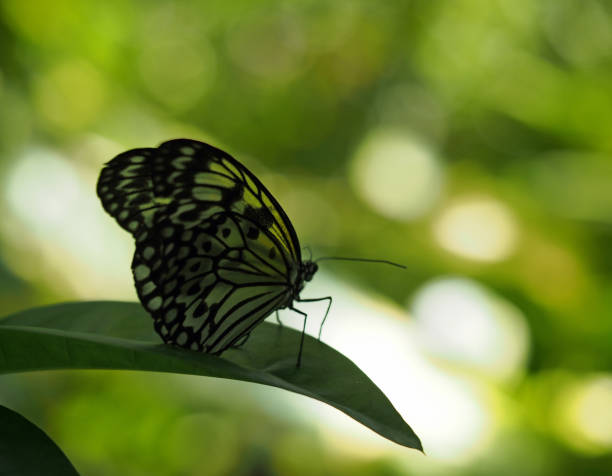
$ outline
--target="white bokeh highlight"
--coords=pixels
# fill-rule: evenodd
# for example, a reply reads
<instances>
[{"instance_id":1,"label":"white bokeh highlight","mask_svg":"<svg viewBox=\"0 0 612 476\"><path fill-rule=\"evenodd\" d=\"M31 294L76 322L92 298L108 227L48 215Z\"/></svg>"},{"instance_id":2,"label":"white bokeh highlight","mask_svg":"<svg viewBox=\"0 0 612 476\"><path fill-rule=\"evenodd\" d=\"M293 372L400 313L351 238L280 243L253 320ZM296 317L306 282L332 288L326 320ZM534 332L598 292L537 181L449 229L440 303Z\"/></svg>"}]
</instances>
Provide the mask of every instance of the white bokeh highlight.
<instances>
[{"instance_id":1,"label":"white bokeh highlight","mask_svg":"<svg viewBox=\"0 0 612 476\"><path fill-rule=\"evenodd\" d=\"M518 235L517 225L513 215L507 206L500 201L487 197L468 197L456 200L443 209L433 224L434 237L440 246L453 253L467 259L490 262L499 261L509 257L516 247Z\"/></svg>"},{"instance_id":2,"label":"white bokeh highlight","mask_svg":"<svg viewBox=\"0 0 612 476\"><path fill-rule=\"evenodd\" d=\"M553 407L559 417L555 422L559 436L570 446L582 451L597 454L606 453L612 450L612 373L600 373L577 379L565 386L559 394Z\"/></svg>"},{"instance_id":3,"label":"white bokeh highlight","mask_svg":"<svg viewBox=\"0 0 612 476\"><path fill-rule=\"evenodd\" d=\"M67 284L75 296L82 298L122 299L135 297L129 266L133 249L131 237L117 226L102 208L96 195L97 170L78 169L73 161L50 149L34 148L26 150L7 173L5 187L5 201L10 214L2 225L2 231L6 239L13 242L16 253L5 258L18 274L37 281L42 279L50 286L64 293Z\"/></svg>"},{"instance_id":4,"label":"white bokeh highlight","mask_svg":"<svg viewBox=\"0 0 612 476\"><path fill-rule=\"evenodd\" d=\"M351 180L356 191L371 208L386 217L402 221L409 221L419 218L431 209L441 194L443 183L443 171L438 159L431 150L410 134L392 129L378 129L367 135L355 153L351 166Z\"/></svg>"},{"instance_id":5,"label":"white bokeh highlight","mask_svg":"<svg viewBox=\"0 0 612 476\"><path fill-rule=\"evenodd\" d=\"M428 282L415 293L411 306L419 344L428 354L486 375L489 379L502 382L512 380L524 371L529 345L529 335L525 318L521 312L509 302L475 282L465 278L447 277Z\"/></svg>"}]
</instances>

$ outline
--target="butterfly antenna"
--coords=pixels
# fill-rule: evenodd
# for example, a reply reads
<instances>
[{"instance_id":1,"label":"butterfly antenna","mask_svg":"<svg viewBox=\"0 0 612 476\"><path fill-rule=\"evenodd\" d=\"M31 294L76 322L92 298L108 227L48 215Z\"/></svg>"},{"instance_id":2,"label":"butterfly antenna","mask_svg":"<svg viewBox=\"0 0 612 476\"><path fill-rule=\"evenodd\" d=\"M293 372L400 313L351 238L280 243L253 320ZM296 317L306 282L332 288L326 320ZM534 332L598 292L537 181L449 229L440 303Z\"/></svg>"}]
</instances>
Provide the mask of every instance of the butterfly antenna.
<instances>
[{"instance_id":1,"label":"butterfly antenna","mask_svg":"<svg viewBox=\"0 0 612 476\"><path fill-rule=\"evenodd\" d=\"M309 260L313 259L312 258L312 254L311 250L309 246L306 246L301 249L306 250L307 250L309 255L308 261Z\"/></svg>"},{"instance_id":2,"label":"butterfly antenna","mask_svg":"<svg viewBox=\"0 0 612 476\"><path fill-rule=\"evenodd\" d=\"M355 261L359 262L363 262L380 263L391 265L403 269L407 269L407 267L403 265L393 262L387 260L375 259L356 258L342 257L322 257L313 261L316 263L320 261L327 260Z\"/></svg>"}]
</instances>

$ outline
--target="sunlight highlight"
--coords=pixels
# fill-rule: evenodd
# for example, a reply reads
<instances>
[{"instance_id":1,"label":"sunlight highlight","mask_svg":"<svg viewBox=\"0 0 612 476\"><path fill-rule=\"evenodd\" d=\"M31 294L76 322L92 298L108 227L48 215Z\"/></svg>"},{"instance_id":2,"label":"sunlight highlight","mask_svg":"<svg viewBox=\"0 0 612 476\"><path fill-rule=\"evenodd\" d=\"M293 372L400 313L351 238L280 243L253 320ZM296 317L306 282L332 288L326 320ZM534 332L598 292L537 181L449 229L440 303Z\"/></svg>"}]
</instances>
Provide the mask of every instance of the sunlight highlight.
<instances>
[{"instance_id":1,"label":"sunlight highlight","mask_svg":"<svg viewBox=\"0 0 612 476\"><path fill-rule=\"evenodd\" d=\"M418 341L428 353L485 374L491 379L504 381L512 379L524 370L528 349L529 336L525 318L518 309L502 298L493 294L477 283L465 278L442 278L429 283L416 292L412 305L414 315Z\"/></svg>"},{"instance_id":2,"label":"sunlight highlight","mask_svg":"<svg viewBox=\"0 0 612 476\"><path fill-rule=\"evenodd\" d=\"M433 230L435 238L442 247L453 253L468 259L483 261L497 261L505 259L514 251L517 240L517 227L513 216L510 211L502 202L489 198L480 198L476 197L458 200L447 207L435 221Z\"/></svg>"},{"instance_id":3,"label":"sunlight highlight","mask_svg":"<svg viewBox=\"0 0 612 476\"><path fill-rule=\"evenodd\" d=\"M563 391L556 406L557 411L561 417L558 425L559 435L569 444L583 451L591 453L604 453L612 450L612 374L599 374L587 378L570 386Z\"/></svg>"},{"instance_id":4,"label":"sunlight highlight","mask_svg":"<svg viewBox=\"0 0 612 476\"><path fill-rule=\"evenodd\" d=\"M6 200L11 214L3 225L2 230L8 240L14 241L15 255L6 258L19 274L34 280L47 280L49 286L56 287L65 292L66 283L76 295L83 298L130 298L134 296L133 285L128 264L131 259L132 247L129 236L125 236L106 219L95 195L96 173L81 175L72 162L55 152L47 149L31 149L15 162L13 169L9 171L6 184Z\"/></svg>"},{"instance_id":5,"label":"sunlight highlight","mask_svg":"<svg viewBox=\"0 0 612 476\"><path fill-rule=\"evenodd\" d=\"M359 147L353 159L351 174L352 182L357 192L374 210L387 217L403 221L413 220L423 215L434 205L442 190L443 179L441 166L431 150L406 133L389 129L380 129L369 134Z\"/></svg>"},{"instance_id":6,"label":"sunlight highlight","mask_svg":"<svg viewBox=\"0 0 612 476\"><path fill-rule=\"evenodd\" d=\"M47 234L56 232L70 221L70 214L79 195L80 187L80 179L68 163L57 155L41 149L35 149L30 152L22 159L17 162L8 181L6 192L8 202L13 212L25 221L30 228L37 234Z\"/></svg>"}]
</instances>

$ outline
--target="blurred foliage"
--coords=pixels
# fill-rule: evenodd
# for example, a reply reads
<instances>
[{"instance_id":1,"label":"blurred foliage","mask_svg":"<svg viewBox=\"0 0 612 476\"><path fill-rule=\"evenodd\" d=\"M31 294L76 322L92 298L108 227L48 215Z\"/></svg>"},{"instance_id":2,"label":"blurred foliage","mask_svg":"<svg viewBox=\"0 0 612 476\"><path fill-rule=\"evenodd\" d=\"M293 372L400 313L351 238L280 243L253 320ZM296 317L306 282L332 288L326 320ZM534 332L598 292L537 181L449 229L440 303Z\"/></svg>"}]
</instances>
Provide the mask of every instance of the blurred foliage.
<instances>
[{"instance_id":1,"label":"blurred foliage","mask_svg":"<svg viewBox=\"0 0 612 476\"><path fill-rule=\"evenodd\" d=\"M262 414L255 403L245 410L213 391L200 397L199 408L216 401L211 424L185 423L185 430L163 430L177 424L176 415L195 415L180 396L168 391L163 401L153 394L156 380L103 374L2 377L0 397L50 433L84 474L145 474L160 466L169 474L500 474L610 474L612 433L601 426L612 419L612 251L612 5L604 0L470 0L373 2L308 0L300 2L143 1L3 0L0 4L0 200L0 295L5 313L43 303L82 298L131 298L129 242L108 223L95 199L93 184L102 163L126 148L156 145L169 138L183 136L209 141L231 152L256 172L285 207L304 245L309 245L316 256L336 254L389 259L407 264L410 270L399 275L384 268L331 262L325 268L373 295L385 296L412 311L417 326L433 322L414 306L429 283L455 275L482 288L526 325L528 351L513 380L500 383L449 355L436 354L435 364L494 389L505 403L489 416L498 424L494 438L475 455L460 454L451 469L432 455L428 461L401 453L346 452L321 441L305 422L288 423L279 414ZM198 436L219 446L199 467L192 459L201 447L177 450L196 427ZM124 430L136 410L143 428ZM447 321L465 329L459 310ZM441 346L461 345L456 331ZM245 390L245 406L258 398ZM380 332L372 319L371 335Z\"/></svg>"}]
</instances>

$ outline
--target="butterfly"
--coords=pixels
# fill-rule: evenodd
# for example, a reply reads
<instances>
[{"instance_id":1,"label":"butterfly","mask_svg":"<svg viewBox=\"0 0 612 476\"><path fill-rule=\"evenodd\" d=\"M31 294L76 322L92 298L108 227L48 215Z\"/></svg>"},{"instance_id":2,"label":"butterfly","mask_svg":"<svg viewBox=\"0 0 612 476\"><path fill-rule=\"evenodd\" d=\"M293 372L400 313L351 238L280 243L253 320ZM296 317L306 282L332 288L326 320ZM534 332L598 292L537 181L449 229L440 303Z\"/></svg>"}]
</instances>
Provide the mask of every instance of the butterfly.
<instances>
[{"instance_id":1,"label":"butterfly","mask_svg":"<svg viewBox=\"0 0 612 476\"><path fill-rule=\"evenodd\" d=\"M288 308L305 317L297 363L300 367L307 314L293 306L294 302L328 301L326 317L333 298L301 299L300 293L319 268L315 261L302 259L300 243L292 223L279 203L255 175L229 154L206 143L188 139L175 139L163 143L157 148L138 148L121 153L103 167L97 185L97 193L105 210L125 229L133 235L136 245L132 266L133 277L139 299L154 321L154 328L165 342L198 351L219 355L229 348L243 344L255 327L274 311Z\"/></svg>"}]
</instances>

